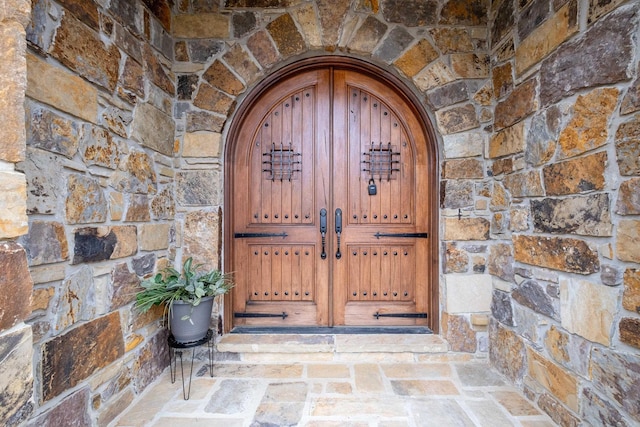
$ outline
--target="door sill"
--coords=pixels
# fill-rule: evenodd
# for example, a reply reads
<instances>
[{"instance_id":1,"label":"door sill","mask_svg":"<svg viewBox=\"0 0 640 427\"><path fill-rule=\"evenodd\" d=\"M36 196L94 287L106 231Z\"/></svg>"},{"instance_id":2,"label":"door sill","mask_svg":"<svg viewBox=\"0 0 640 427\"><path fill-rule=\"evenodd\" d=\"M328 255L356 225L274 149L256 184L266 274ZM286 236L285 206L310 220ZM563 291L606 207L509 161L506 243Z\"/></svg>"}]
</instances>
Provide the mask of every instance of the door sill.
<instances>
[{"instance_id":1,"label":"door sill","mask_svg":"<svg viewBox=\"0 0 640 427\"><path fill-rule=\"evenodd\" d=\"M424 326L404 327L400 326L378 327L349 327L345 326L335 327L265 327L243 326L236 326L229 333L236 334L313 334L318 335L325 334L329 335L334 334L434 334L430 328Z\"/></svg>"}]
</instances>

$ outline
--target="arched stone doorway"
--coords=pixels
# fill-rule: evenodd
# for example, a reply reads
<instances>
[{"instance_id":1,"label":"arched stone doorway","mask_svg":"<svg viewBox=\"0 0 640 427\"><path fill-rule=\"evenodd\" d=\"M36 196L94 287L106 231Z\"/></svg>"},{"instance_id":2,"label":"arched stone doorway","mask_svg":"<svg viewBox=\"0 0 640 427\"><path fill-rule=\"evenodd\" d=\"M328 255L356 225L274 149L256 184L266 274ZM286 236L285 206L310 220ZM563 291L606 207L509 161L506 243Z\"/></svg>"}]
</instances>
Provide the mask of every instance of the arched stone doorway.
<instances>
[{"instance_id":1,"label":"arched stone doorway","mask_svg":"<svg viewBox=\"0 0 640 427\"><path fill-rule=\"evenodd\" d=\"M387 71L367 62L340 56L324 56L304 59L284 67L260 82L241 104L229 130L225 153L225 269L236 273L237 288L225 299L225 330L238 326L300 327L315 326L427 326L438 333L438 152L433 128L419 101L403 82Z\"/></svg>"}]
</instances>

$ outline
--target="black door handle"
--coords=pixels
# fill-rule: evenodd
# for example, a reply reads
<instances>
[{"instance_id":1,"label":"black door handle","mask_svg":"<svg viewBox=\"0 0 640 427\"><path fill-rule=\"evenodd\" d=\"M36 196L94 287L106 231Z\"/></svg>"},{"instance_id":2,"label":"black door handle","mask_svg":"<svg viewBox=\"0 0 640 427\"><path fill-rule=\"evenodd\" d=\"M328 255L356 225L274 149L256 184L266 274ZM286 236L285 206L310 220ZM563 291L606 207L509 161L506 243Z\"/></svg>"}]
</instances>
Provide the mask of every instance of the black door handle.
<instances>
[{"instance_id":1,"label":"black door handle","mask_svg":"<svg viewBox=\"0 0 640 427\"><path fill-rule=\"evenodd\" d=\"M327 210L323 207L320 211L320 230L322 241L322 247L321 258L325 260L327 256L325 248L326 244L327 221Z\"/></svg>"},{"instance_id":2,"label":"black door handle","mask_svg":"<svg viewBox=\"0 0 640 427\"><path fill-rule=\"evenodd\" d=\"M337 237L337 247L336 258L339 259L341 258L340 243L341 236L342 230L342 210L338 207L335 212L335 230Z\"/></svg>"}]
</instances>

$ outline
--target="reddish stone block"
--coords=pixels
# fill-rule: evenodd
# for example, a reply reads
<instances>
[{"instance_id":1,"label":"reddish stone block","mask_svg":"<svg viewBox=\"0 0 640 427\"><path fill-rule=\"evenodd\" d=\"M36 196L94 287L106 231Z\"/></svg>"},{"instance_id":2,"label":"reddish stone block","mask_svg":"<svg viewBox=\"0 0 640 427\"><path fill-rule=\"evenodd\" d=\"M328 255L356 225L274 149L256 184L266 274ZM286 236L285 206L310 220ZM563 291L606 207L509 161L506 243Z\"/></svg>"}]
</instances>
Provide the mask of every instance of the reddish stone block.
<instances>
[{"instance_id":1,"label":"reddish stone block","mask_svg":"<svg viewBox=\"0 0 640 427\"><path fill-rule=\"evenodd\" d=\"M41 377L42 391L42 400L47 401L59 395L66 390L74 387L92 374L97 370L106 366L123 356L124 352L124 344L119 313L115 312L108 315L78 326L67 333L56 337L42 345L42 366Z\"/></svg>"},{"instance_id":2,"label":"reddish stone block","mask_svg":"<svg viewBox=\"0 0 640 427\"><path fill-rule=\"evenodd\" d=\"M30 303L33 285L29 271L27 261L27 256L25 251L19 244L11 242L4 242L0 244L0 277L0 308L0 330L4 330L9 329L18 323L25 320L31 313Z\"/></svg>"}]
</instances>

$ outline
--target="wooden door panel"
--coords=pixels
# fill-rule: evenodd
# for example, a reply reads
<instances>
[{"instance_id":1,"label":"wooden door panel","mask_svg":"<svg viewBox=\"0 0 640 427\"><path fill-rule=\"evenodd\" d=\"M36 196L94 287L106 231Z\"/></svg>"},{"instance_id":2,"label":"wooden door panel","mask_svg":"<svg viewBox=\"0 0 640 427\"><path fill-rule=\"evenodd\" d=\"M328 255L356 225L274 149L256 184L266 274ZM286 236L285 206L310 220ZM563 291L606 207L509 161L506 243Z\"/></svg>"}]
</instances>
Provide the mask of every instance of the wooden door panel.
<instances>
[{"instance_id":1,"label":"wooden door panel","mask_svg":"<svg viewBox=\"0 0 640 427\"><path fill-rule=\"evenodd\" d=\"M268 90L249 112L238 135L239 142L234 154L233 232L234 239L233 256L234 275L237 283L233 301L234 325L327 325L329 317L327 286L329 269L326 263L320 263L320 235L318 229L318 206L327 205L328 140L321 131L329 128L329 71L320 70L293 77ZM279 314L287 312L286 318L254 316Z\"/></svg>"},{"instance_id":2,"label":"wooden door panel","mask_svg":"<svg viewBox=\"0 0 640 427\"><path fill-rule=\"evenodd\" d=\"M426 239L413 237L427 229L425 207L419 200L427 200L428 187L419 188L417 174L426 174L426 156L420 153L426 146L424 134L414 131L420 129L417 117L393 91L368 77L346 71L337 71L334 80L334 146L339 153L334 153L334 208L346 209L346 225L341 236L346 256L334 262L333 279L336 290L334 294L334 320L336 324L355 325L407 325L428 324L427 319L419 318L373 316L377 313L406 315L427 313L428 304L425 291L429 283L428 275L421 276L416 261L419 254L426 254ZM368 191L371 184L375 185L374 195ZM377 233L392 234L392 238L382 237ZM339 156L341 149L347 152L348 156Z\"/></svg>"}]
</instances>

